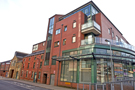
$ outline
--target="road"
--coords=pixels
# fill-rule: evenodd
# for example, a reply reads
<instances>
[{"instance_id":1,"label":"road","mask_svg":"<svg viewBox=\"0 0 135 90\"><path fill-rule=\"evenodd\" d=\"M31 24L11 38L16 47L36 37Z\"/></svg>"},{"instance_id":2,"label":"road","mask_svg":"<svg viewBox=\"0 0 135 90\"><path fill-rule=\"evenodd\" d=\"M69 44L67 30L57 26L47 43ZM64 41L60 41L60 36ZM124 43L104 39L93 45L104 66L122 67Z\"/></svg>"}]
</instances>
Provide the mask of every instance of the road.
<instances>
[{"instance_id":1,"label":"road","mask_svg":"<svg viewBox=\"0 0 135 90\"><path fill-rule=\"evenodd\" d=\"M48 89L42 88L30 85L29 85L19 82L8 80L0 80L0 90L50 90Z\"/></svg>"}]
</instances>

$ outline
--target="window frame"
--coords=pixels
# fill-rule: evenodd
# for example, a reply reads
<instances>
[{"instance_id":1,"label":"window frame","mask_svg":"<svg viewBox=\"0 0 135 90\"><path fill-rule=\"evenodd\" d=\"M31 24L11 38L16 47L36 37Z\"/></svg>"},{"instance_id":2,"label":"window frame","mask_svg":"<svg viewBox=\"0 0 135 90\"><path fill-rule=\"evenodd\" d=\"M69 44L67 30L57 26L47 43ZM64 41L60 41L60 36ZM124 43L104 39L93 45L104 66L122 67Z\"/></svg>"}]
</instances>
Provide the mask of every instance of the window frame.
<instances>
[{"instance_id":1,"label":"window frame","mask_svg":"<svg viewBox=\"0 0 135 90\"><path fill-rule=\"evenodd\" d=\"M60 34L61 30L60 28L58 29L57 29L55 33L56 35Z\"/></svg>"},{"instance_id":2,"label":"window frame","mask_svg":"<svg viewBox=\"0 0 135 90\"><path fill-rule=\"evenodd\" d=\"M63 39L63 45L66 45L66 38L65 39ZM65 41L64 41L65 40ZM65 42L65 43L64 43Z\"/></svg>"},{"instance_id":3,"label":"window frame","mask_svg":"<svg viewBox=\"0 0 135 90\"><path fill-rule=\"evenodd\" d=\"M72 43L75 43L76 41L76 36L72 36ZM75 42L73 42L73 38L75 37Z\"/></svg>"},{"instance_id":4,"label":"window frame","mask_svg":"<svg viewBox=\"0 0 135 90\"><path fill-rule=\"evenodd\" d=\"M54 47L59 47L59 43L60 45L59 41L55 41L57 42L54 42ZM57 46L55 45L58 44Z\"/></svg>"},{"instance_id":5,"label":"window frame","mask_svg":"<svg viewBox=\"0 0 135 90\"><path fill-rule=\"evenodd\" d=\"M76 28L77 25L75 24L77 24L75 20L73 23L73 28Z\"/></svg>"},{"instance_id":6,"label":"window frame","mask_svg":"<svg viewBox=\"0 0 135 90\"><path fill-rule=\"evenodd\" d=\"M68 31L67 30L67 26L64 26L64 32Z\"/></svg>"}]
</instances>

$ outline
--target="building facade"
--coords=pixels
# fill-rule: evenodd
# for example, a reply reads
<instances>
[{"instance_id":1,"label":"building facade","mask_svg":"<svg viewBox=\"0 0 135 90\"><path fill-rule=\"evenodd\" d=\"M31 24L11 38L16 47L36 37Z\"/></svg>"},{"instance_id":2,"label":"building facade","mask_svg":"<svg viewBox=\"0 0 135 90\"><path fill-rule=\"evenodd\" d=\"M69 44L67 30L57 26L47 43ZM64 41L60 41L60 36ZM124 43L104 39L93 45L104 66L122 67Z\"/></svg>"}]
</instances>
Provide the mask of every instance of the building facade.
<instances>
[{"instance_id":1,"label":"building facade","mask_svg":"<svg viewBox=\"0 0 135 90\"><path fill-rule=\"evenodd\" d=\"M7 60L9 61L5 61L0 63L1 64L0 67L1 65L0 70L0 76L7 77L8 76L10 64L11 60Z\"/></svg>"},{"instance_id":2,"label":"building facade","mask_svg":"<svg viewBox=\"0 0 135 90\"><path fill-rule=\"evenodd\" d=\"M21 71L20 79L26 80L29 81L41 83L41 75L42 65L44 52L45 46L45 41L38 43L33 45L32 53L27 55L23 58L23 63Z\"/></svg>"},{"instance_id":3,"label":"building facade","mask_svg":"<svg viewBox=\"0 0 135 90\"><path fill-rule=\"evenodd\" d=\"M110 82L113 80L112 75L116 81L117 80L127 78L133 78L135 75L135 47L129 44L129 42L124 38L122 34L116 27L105 15L95 4L92 0L84 5L70 12L65 15L56 15L52 16L49 20L47 33L44 58L45 58L44 63L42 67L41 82L45 84L56 85L72 87L76 87L78 82L79 83L99 83ZM111 57L112 59L113 62L111 62Z\"/></svg>"},{"instance_id":4,"label":"building facade","mask_svg":"<svg viewBox=\"0 0 135 90\"><path fill-rule=\"evenodd\" d=\"M14 56L12 60L11 59L11 64L9 70L8 78L9 76L9 78L20 79L20 75L22 64L22 60L24 56L28 55L28 54L21 52L16 51Z\"/></svg>"}]
</instances>

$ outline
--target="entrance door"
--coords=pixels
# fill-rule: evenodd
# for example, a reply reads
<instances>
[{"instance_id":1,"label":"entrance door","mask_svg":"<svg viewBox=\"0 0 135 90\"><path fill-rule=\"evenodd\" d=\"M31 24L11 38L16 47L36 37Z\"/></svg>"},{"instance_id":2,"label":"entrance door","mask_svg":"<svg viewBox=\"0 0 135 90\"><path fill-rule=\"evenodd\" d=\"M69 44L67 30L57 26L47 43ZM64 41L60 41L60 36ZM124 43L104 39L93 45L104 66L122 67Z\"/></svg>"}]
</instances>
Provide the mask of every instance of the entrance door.
<instances>
[{"instance_id":1,"label":"entrance door","mask_svg":"<svg viewBox=\"0 0 135 90\"><path fill-rule=\"evenodd\" d=\"M43 83L46 84L47 82L47 74L44 74L43 77Z\"/></svg>"},{"instance_id":2,"label":"entrance door","mask_svg":"<svg viewBox=\"0 0 135 90\"><path fill-rule=\"evenodd\" d=\"M18 70L16 73L16 80L18 77Z\"/></svg>"},{"instance_id":3,"label":"entrance door","mask_svg":"<svg viewBox=\"0 0 135 90\"><path fill-rule=\"evenodd\" d=\"M9 78L13 78L14 70L11 70L11 77Z\"/></svg>"},{"instance_id":4,"label":"entrance door","mask_svg":"<svg viewBox=\"0 0 135 90\"><path fill-rule=\"evenodd\" d=\"M34 73L34 77L33 82L36 82L37 74L38 73Z\"/></svg>"},{"instance_id":5,"label":"entrance door","mask_svg":"<svg viewBox=\"0 0 135 90\"><path fill-rule=\"evenodd\" d=\"M50 81L50 85L54 85L55 75L52 74L51 77Z\"/></svg>"}]
</instances>

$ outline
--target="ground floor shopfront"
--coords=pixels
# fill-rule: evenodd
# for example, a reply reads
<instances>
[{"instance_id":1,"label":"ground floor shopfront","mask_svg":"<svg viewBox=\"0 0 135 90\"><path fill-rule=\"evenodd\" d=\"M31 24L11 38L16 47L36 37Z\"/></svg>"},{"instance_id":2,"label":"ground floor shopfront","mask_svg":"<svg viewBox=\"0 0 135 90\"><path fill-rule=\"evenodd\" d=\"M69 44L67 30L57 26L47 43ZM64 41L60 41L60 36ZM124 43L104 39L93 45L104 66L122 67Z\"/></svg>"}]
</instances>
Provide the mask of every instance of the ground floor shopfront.
<instances>
[{"instance_id":1,"label":"ground floor shopfront","mask_svg":"<svg viewBox=\"0 0 135 90\"><path fill-rule=\"evenodd\" d=\"M63 86L76 87L77 85L77 83L92 83L90 84L98 83L102 83L111 82L112 80L112 75L114 78L114 80L117 81L127 79L133 79L135 76L135 52L127 49L122 48L112 47L112 51L111 52L109 46L94 45L94 46L87 47L79 49L68 50L63 52L63 56L55 59L58 60L60 62L59 73L58 85ZM112 58L113 62L111 65L111 62L110 53L112 53ZM112 74L112 65L113 63L113 75ZM94 52L94 58L93 56L92 52L93 54Z\"/></svg>"}]
</instances>

